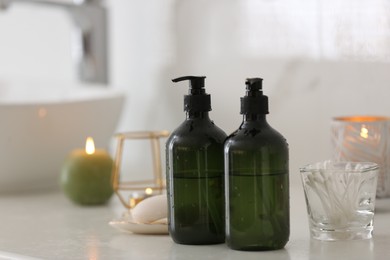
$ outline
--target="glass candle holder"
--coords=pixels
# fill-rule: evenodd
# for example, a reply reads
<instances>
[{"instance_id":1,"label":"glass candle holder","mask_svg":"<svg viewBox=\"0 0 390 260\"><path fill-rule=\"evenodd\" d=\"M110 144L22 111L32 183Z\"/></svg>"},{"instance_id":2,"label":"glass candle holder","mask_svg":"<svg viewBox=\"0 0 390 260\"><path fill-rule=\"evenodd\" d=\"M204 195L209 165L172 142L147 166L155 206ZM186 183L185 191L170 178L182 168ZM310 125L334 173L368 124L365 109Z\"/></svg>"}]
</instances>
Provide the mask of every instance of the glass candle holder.
<instances>
[{"instance_id":1,"label":"glass candle holder","mask_svg":"<svg viewBox=\"0 0 390 260\"><path fill-rule=\"evenodd\" d=\"M331 129L331 137L333 153L332 158L335 161L349 161L358 162L364 161L377 163L380 167L377 185L377 197L390 197L390 141L389 137L390 121L388 117L374 116L352 116L350 117L337 117L332 120Z\"/></svg>"}]
</instances>

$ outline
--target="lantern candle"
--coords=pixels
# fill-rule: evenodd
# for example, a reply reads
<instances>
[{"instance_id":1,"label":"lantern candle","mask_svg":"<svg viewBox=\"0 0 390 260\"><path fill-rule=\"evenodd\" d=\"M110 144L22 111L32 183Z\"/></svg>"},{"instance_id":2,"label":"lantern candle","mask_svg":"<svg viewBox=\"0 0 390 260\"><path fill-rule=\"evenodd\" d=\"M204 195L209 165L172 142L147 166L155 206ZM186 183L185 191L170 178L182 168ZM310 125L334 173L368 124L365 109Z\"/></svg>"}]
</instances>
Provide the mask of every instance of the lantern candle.
<instances>
[{"instance_id":1,"label":"lantern candle","mask_svg":"<svg viewBox=\"0 0 390 260\"><path fill-rule=\"evenodd\" d=\"M79 149L72 151L64 163L61 173L61 185L64 192L70 199L76 203L85 205L92 204L102 204L108 201L113 193L112 180L112 174L113 160L105 150L101 149L95 149L94 140L89 136L86 141L86 145L85 149Z\"/></svg>"},{"instance_id":2,"label":"lantern candle","mask_svg":"<svg viewBox=\"0 0 390 260\"><path fill-rule=\"evenodd\" d=\"M333 159L337 161L373 162L379 164L380 168L377 185L377 197L390 197L390 174L389 167L390 161L389 124L389 118L377 116L353 116L351 117L337 117L333 119L332 126L332 135Z\"/></svg>"},{"instance_id":3,"label":"lantern candle","mask_svg":"<svg viewBox=\"0 0 390 260\"><path fill-rule=\"evenodd\" d=\"M133 192L129 197L129 202L130 208L131 208L135 207L138 203L145 199L155 195L154 192L155 191L151 188L147 188L143 191L145 192Z\"/></svg>"}]
</instances>

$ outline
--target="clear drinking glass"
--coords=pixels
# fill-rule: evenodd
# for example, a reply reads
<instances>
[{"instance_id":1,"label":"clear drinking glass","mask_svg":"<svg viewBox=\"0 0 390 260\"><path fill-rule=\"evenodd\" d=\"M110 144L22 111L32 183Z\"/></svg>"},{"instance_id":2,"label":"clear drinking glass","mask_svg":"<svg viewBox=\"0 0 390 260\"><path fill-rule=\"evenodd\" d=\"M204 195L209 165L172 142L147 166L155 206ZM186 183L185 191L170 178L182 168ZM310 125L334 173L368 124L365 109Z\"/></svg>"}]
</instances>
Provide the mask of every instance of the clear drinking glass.
<instances>
[{"instance_id":1,"label":"clear drinking glass","mask_svg":"<svg viewBox=\"0 0 390 260\"><path fill-rule=\"evenodd\" d=\"M336 240L367 239L372 238L374 212L378 172L379 167L377 164L369 162L336 162L327 161L308 165L300 169L305 196L309 220L310 231L312 238L331 241Z\"/></svg>"}]
</instances>

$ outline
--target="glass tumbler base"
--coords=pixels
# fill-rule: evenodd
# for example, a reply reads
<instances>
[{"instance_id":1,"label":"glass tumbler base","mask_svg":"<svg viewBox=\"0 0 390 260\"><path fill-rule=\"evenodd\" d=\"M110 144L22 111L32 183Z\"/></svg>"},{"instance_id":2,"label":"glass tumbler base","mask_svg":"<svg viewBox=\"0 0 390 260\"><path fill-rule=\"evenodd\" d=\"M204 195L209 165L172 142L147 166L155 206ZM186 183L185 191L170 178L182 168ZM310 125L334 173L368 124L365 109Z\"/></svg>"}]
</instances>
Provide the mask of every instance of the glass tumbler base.
<instances>
[{"instance_id":1,"label":"glass tumbler base","mask_svg":"<svg viewBox=\"0 0 390 260\"><path fill-rule=\"evenodd\" d=\"M373 227L371 226L363 229L358 229L350 230L352 229L338 230L332 230L326 229L328 230L321 229L311 228L311 237L318 240L327 241L348 240L370 239L372 238Z\"/></svg>"}]
</instances>

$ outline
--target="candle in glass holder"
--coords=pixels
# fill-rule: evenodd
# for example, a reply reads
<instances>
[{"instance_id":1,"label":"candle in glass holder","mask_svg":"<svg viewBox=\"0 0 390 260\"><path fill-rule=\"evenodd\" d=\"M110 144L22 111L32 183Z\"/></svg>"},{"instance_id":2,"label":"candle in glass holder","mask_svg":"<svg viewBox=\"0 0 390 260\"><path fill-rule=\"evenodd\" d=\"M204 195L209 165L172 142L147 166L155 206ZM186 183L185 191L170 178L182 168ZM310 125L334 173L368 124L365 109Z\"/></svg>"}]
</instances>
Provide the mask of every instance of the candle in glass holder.
<instances>
[{"instance_id":1,"label":"candle in glass holder","mask_svg":"<svg viewBox=\"0 0 390 260\"><path fill-rule=\"evenodd\" d=\"M374 116L352 116L350 117L337 117L333 119L331 128L332 129L333 160L338 161L371 162L377 163L380 167L377 185L377 197L390 197L390 172L389 168L390 164L390 145L389 138L390 122L388 117Z\"/></svg>"},{"instance_id":2,"label":"candle in glass holder","mask_svg":"<svg viewBox=\"0 0 390 260\"><path fill-rule=\"evenodd\" d=\"M133 192L129 197L129 202L130 208L131 208L135 207L138 203L145 199L154 195L154 192L152 188L146 188L144 191L140 192Z\"/></svg>"}]
</instances>

